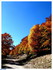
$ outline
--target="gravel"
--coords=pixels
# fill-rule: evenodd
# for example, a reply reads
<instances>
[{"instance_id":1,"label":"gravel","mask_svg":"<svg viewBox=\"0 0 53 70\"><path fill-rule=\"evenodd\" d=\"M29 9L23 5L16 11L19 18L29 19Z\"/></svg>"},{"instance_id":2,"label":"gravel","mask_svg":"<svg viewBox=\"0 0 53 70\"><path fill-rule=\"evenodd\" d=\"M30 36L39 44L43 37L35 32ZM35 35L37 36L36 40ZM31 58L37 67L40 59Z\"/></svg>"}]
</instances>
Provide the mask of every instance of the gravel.
<instances>
[{"instance_id":1,"label":"gravel","mask_svg":"<svg viewBox=\"0 0 53 70\"><path fill-rule=\"evenodd\" d=\"M47 68L51 69L52 63L51 64L52 60L51 54L48 55L41 56L33 59L31 59L26 65L25 63L24 68L35 68L39 69L39 68L43 69L47 69Z\"/></svg>"}]
</instances>

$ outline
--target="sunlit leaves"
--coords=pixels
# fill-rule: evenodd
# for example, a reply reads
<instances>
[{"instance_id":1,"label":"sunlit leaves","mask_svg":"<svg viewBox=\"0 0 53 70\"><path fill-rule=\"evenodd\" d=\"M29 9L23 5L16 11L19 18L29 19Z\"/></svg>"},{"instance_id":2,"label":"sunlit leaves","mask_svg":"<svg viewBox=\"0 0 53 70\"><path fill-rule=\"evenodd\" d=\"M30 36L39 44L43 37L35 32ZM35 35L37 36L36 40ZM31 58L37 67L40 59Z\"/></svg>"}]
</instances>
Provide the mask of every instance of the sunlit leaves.
<instances>
[{"instance_id":1,"label":"sunlit leaves","mask_svg":"<svg viewBox=\"0 0 53 70\"><path fill-rule=\"evenodd\" d=\"M51 19L49 18L47 18L46 22L41 24L42 25L37 25L33 26L30 30L30 34L28 36L28 43L29 47L32 47L32 52L34 48L35 51L34 52L39 52L39 50L44 50L42 49L49 50L49 45L51 50ZM37 50L38 51L36 51L36 50Z\"/></svg>"},{"instance_id":2,"label":"sunlit leaves","mask_svg":"<svg viewBox=\"0 0 53 70\"><path fill-rule=\"evenodd\" d=\"M45 22L40 25L38 25L38 24L33 26L30 30L30 32L28 36L24 37L21 41L21 43L14 48L14 49L9 53L13 55L14 53L14 55L17 54L21 54L25 53L28 54L32 54L36 53L36 54L40 52L40 51L44 51L48 50L52 51L50 50L51 48L51 29L52 31L51 24L52 24L51 17L47 18L46 17L46 22Z\"/></svg>"}]
</instances>

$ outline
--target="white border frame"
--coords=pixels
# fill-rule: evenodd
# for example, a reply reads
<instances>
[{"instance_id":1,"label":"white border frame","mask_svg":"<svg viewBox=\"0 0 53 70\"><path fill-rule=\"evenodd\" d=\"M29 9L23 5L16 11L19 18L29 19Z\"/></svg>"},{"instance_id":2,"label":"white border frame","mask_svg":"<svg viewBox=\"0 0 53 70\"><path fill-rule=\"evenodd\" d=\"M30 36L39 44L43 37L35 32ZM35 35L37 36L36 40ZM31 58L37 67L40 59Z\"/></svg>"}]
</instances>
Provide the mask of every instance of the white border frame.
<instances>
[{"instance_id":1,"label":"white border frame","mask_svg":"<svg viewBox=\"0 0 53 70\"><path fill-rule=\"evenodd\" d=\"M0 0L3 1L53 1L51 0Z\"/></svg>"},{"instance_id":2,"label":"white border frame","mask_svg":"<svg viewBox=\"0 0 53 70\"><path fill-rule=\"evenodd\" d=\"M1 0L0 2L0 70L1 68Z\"/></svg>"},{"instance_id":3,"label":"white border frame","mask_svg":"<svg viewBox=\"0 0 53 70\"><path fill-rule=\"evenodd\" d=\"M2 27L1 27L1 18L2 18L2 15L1 14L2 14L1 8L2 8L1 3L2 1L51 1L52 2L52 18L53 18L53 1L52 0L0 0L0 14L1 16L0 16L0 46L1 46L1 29ZM53 51L53 24L52 24L52 51ZM0 47L0 69L1 69L1 47ZM53 52L52 52L52 59L53 59ZM6 69L6 70L13 70L13 69ZM53 60L52 60L52 65L53 65ZM52 19L52 23L53 23L53 19ZM52 69L53 69L53 66L52 66ZM14 69L14 70L17 70L17 69ZM41 69L38 69L38 70L41 70ZM48 70L51 70L51 69L48 69ZM24 69L27 70L27 69ZM45 70L45 69L42 69ZM47 69L46 70L47 70Z\"/></svg>"}]
</instances>

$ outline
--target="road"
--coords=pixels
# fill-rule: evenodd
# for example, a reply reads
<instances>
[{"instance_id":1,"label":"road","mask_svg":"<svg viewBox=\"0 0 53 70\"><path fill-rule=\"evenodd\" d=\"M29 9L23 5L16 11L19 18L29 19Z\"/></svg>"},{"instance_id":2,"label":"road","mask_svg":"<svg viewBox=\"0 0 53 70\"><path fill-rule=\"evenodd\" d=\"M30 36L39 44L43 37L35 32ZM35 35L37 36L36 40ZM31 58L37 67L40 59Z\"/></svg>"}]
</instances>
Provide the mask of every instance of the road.
<instances>
[{"instance_id":1,"label":"road","mask_svg":"<svg viewBox=\"0 0 53 70\"><path fill-rule=\"evenodd\" d=\"M18 68L20 69L21 67L21 69L24 68L22 64L22 63L19 62L18 59L3 59L3 63L2 68L8 69L7 68L13 69Z\"/></svg>"}]
</instances>

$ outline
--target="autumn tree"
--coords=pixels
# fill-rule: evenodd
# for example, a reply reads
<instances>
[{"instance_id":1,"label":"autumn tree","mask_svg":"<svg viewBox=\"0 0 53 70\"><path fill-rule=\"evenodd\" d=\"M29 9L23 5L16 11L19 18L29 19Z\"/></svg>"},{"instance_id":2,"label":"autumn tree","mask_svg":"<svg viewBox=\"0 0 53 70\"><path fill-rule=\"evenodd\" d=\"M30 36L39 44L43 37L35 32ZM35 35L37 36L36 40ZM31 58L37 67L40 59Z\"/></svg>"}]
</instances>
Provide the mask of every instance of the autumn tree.
<instances>
[{"instance_id":1,"label":"autumn tree","mask_svg":"<svg viewBox=\"0 0 53 70\"><path fill-rule=\"evenodd\" d=\"M39 25L39 24L33 26L30 30L30 31L29 35L25 37L21 40L20 44L15 47L15 48L9 53L13 55L26 53L27 54L37 54L41 52L42 51L43 52L44 51L48 51L48 49L51 53L51 31L52 27L51 29L52 20L51 22L51 17L47 18L46 17L46 22L43 23Z\"/></svg>"},{"instance_id":2,"label":"autumn tree","mask_svg":"<svg viewBox=\"0 0 53 70\"><path fill-rule=\"evenodd\" d=\"M23 54L26 53L24 54L29 54L30 53L30 49L28 45L28 36L27 36L25 37L24 37L21 41L19 45L15 46L13 50L8 54L11 55Z\"/></svg>"},{"instance_id":3,"label":"autumn tree","mask_svg":"<svg viewBox=\"0 0 53 70\"><path fill-rule=\"evenodd\" d=\"M13 43L11 35L7 34L9 33L6 33L2 34L2 55L8 55L10 51L11 50L9 49L13 47Z\"/></svg>"},{"instance_id":4,"label":"autumn tree","mask_svg":"<svg viewBox=\"0 0 53 70\"><path fill-rule=\"evenodd\" d=\"M50 50L51 53L51 39L52 41L51 36L51 30L52 32L51 24L52 26L51 16L48 18L46 18L46 22L43 24L42 22L42 25L40 27L41 33L41 37L42 37L40 41L41 43L42 41L41 47L39 47L43 50ZM43 31L42 32L42 30L43 30Z\"/></svg>"},{"instance_id":5,"label":"autumn tree","mask_svg":"<svg viewBox=\"0 0 53 70\"><path fill-rule=\"evenodd\" d=\"M31 53L35 53L33 52L37 53L38 50L39 52L40 40L41 34L39 29L39 25L34 25L30 30L30 34L28 36L28 45L31 50Z\"/></svg>"},{"instance_id":6,"label":"autumn tree","mask_svg":"<svg viewBox=\"0 0 53 70\"><path fill-rule=\"evenodd\" d=\"M18 52L20 54L26 53L27 49L26 44L27 46L28 40L28 36L27 36L25 37L21 40L21 41Z\"/></svg>"},{"instance_id":7,"label":"autumn tree","mask_svg":"<svg viewBox=\"0 0 53 70\"><path fill-rule=\"evenodd\" d=\"M51 18L47 18L45 23L43 23L40 25L34 25L30 30L30 34L28 36L28 45L31 50L31 52L40 53L38 52L49 50L51 51Z\"/></svg>"},{"instance_id":8,"label":"autumn tree","mask_svg":"<svg viewBox=\"0 0 53 70\"><path fill-rule=\"evenodd\" d=\"M18 45L17 45L10 51L9 55L18 55L19 53L20 44Z\"/></svg>"}]
</instances>

